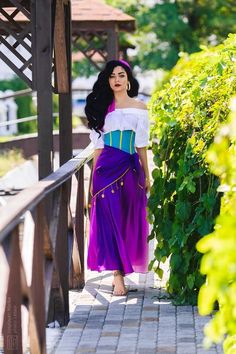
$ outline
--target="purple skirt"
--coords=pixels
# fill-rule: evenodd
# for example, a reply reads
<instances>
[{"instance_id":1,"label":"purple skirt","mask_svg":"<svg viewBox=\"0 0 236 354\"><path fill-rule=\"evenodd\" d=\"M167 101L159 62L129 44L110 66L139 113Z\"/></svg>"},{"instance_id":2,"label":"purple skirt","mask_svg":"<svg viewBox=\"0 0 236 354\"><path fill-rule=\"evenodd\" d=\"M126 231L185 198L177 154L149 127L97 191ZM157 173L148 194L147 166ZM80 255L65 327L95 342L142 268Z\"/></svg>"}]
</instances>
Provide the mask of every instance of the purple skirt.
<instances>
[{"instance_id":1,"label":"purple skirt","mask_svg":"<svg viewBox=\"0 0 236 354\"><path fill-rule=\"evenodd\" d=\"M119 149L105 145L103 150L98 159L93 176L93 193L90 218L90 233L87 263L89 269L98 271L109 270L119 270L126 274L134 272L145 273L148 269L148 245L147 241L148 233L148 227L146 211L147 201L145 190L145 179L144 172L139 162L139 158L137 153L132 155Z\"/></svg>"}]
</instances>

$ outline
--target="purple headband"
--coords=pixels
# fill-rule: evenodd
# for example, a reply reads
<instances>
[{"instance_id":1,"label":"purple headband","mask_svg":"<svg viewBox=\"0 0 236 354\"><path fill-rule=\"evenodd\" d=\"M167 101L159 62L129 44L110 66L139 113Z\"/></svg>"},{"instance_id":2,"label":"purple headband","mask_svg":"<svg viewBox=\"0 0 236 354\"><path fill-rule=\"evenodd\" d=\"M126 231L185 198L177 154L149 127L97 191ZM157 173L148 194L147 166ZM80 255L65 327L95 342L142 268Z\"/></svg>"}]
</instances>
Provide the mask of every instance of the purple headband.
<instances>
[{"instance_id":1,"label":"purple headband","mask_svg":"<svg viewBox=\"0 0 236 354\"><path fill-rule=\"evenodd\" d=\"M129 63L124 60L117 60L126 66L131 70L131 65L130 67Z\"/></svg>"}]
</instances>

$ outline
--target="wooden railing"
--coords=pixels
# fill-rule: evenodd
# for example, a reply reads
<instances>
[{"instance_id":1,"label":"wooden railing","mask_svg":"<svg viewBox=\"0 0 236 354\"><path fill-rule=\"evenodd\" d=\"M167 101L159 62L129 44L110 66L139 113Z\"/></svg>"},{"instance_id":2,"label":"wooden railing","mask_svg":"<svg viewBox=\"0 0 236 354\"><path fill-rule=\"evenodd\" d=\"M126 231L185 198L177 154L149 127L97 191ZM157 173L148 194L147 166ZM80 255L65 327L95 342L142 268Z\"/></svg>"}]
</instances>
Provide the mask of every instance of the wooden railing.
<instances>
[{"instance_id":1,"label":"wooden railing","mask_svg":"<svg viewBox=\"0 0 236 354\"><path fill-rule=\"evenodd\" d=\"M81 288L84 283L84 269L85 215L88 211L85 193L84 169L86 164L91 165L92 155L91 147L87 147L83 152L63 165L58 170L31 187L24 190L10 200L5 207L0 208L0 327L4 342L4 353L8 354L13 353L22 354L28 347L31 353L38 354L46 353L45 325L56 320L62 325L67 324L69 319L69 307L68 292L69 288ZM72 179L75 175L77 179L71 194ZM76 201L75 215L72 215L71 207ZM77 191L73 191L76 185Z\"/></svg>"}]
</instances>

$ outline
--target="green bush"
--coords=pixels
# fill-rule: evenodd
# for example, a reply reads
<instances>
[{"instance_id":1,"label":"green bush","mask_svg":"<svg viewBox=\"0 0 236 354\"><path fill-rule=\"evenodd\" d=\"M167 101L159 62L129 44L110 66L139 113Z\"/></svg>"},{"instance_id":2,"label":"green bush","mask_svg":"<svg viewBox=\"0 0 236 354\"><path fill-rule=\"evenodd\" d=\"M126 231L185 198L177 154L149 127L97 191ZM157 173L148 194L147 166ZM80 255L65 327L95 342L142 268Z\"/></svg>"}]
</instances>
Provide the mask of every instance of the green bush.
<instances>
[{"instance_id":1,"label":"green bush","mask_svg":"<svg viewBox=\"0 0 236 354\"><path fill-rule=\"evenodd\" d=\"M201 288L199 294L199 310L202 315L208 315L213 311L215 302L219 302L219 309L212 319L205 328L206 338L206 344L222 341L227 333L224 343L224 352L228 354L232 354L236 352L236 206L236 104L236 99L234 99L233 110L233 114L227 125L222 126L207 154L207 159L209 162L211 171L220 178L220 185L219 190L224 191L224 195L221 200L221 209L220 214L217 218L214 232L206 236L199 241L197 245L198 250L204 254L201 263L201 272L207 276L207 282Z\"/></svg>"},{"instance_id":2,"label":"green bush","mask_svg":"<svg viewBox=\"0 0 236 354\"><path fill-rule=\"evenodd\" d=\"M236 88L235 62L236 58L236 35L231 35L223 44L211 49L204 48L202 52L193 54L191 56L183 55L172 72L170 81L164 88L153 95L150 106L154 123L152 134L153 140L158 139L158 144L153 143L153 148L155 168L153 172L154 181L148 203L149 219L153 226L150 239L156 238L157 242L154 258L149 265L162 277L162 270L159 264L169 258L170 264L170 274L167 286L168 293L172 294L174 303L179 304L189 303L196 304L198 290L204 281L204 277L199 271L201 256L196 249L196 244L201 237L213 230L214 220L219 211L220 197L217 188L219 184L219 179L210 172L206 158L206 152L213 140L217 128L221 122L225 121L229 111L228 103Z\"/></svg>"},{"instance_id":3,"label":"green bush","mask_svg":"<svg viewBox=\"0 0 236 354\"><path fill-rule=\"evenodd\" d=\"M36 114L36 111L34 105L33 107L32 98L31 94L26 96L15 98L15 101L18 107L17 113L17 117L19 118L23 118L31 116ZM22 80L16 77L10 80L4 80L0 81L0 90L3 91L7 90L18 91L28 88L27 84ZM19 133L28 133L35 132L37 129L37 121L35 120L36 121L31 121L18 124Z\"/></svg>"},{"instance_id":4,"label":"green bush","mask_svg":"<svg viewBox=\"0 0 236 354\"><path fill-rule=\"evenodd\" d=\"M37 110L33 102L31 94L24 96L15 98L15 101L18 107L17 110L17 118L23 118L37 115ZM2 91L11 90L16 92L28 88L25 82L19 78L16 77L10 80L4 80L0 81L0 90ZM37 132L37 119L31 121L20 123L18 125L18 129L19 133L30 133ZM54 93L52 97L53 103L53 112L58 112L59 108L58 99L58 95ZM59 115L53 118L53 129L59 129Z\"/></svg>"}]
</instances>

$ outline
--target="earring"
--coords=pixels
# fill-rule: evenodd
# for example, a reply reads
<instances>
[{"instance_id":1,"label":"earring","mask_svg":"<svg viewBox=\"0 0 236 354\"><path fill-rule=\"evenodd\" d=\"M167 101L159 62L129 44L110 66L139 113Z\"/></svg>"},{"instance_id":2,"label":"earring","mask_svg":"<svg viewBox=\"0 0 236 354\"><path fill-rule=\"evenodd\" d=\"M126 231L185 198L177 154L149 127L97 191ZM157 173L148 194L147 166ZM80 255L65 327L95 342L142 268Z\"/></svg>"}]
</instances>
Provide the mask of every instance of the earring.
<instances>
[{"instance_id":1,"label":"earring","mask_svg":"<svg viewBox=\"0 0 236 354\"><path fill-rule=\"evenodd\" d=\"M131 87L130 82L128 82L127 87L127 91L130 91Z\"/></svg>"}]
</instances>

